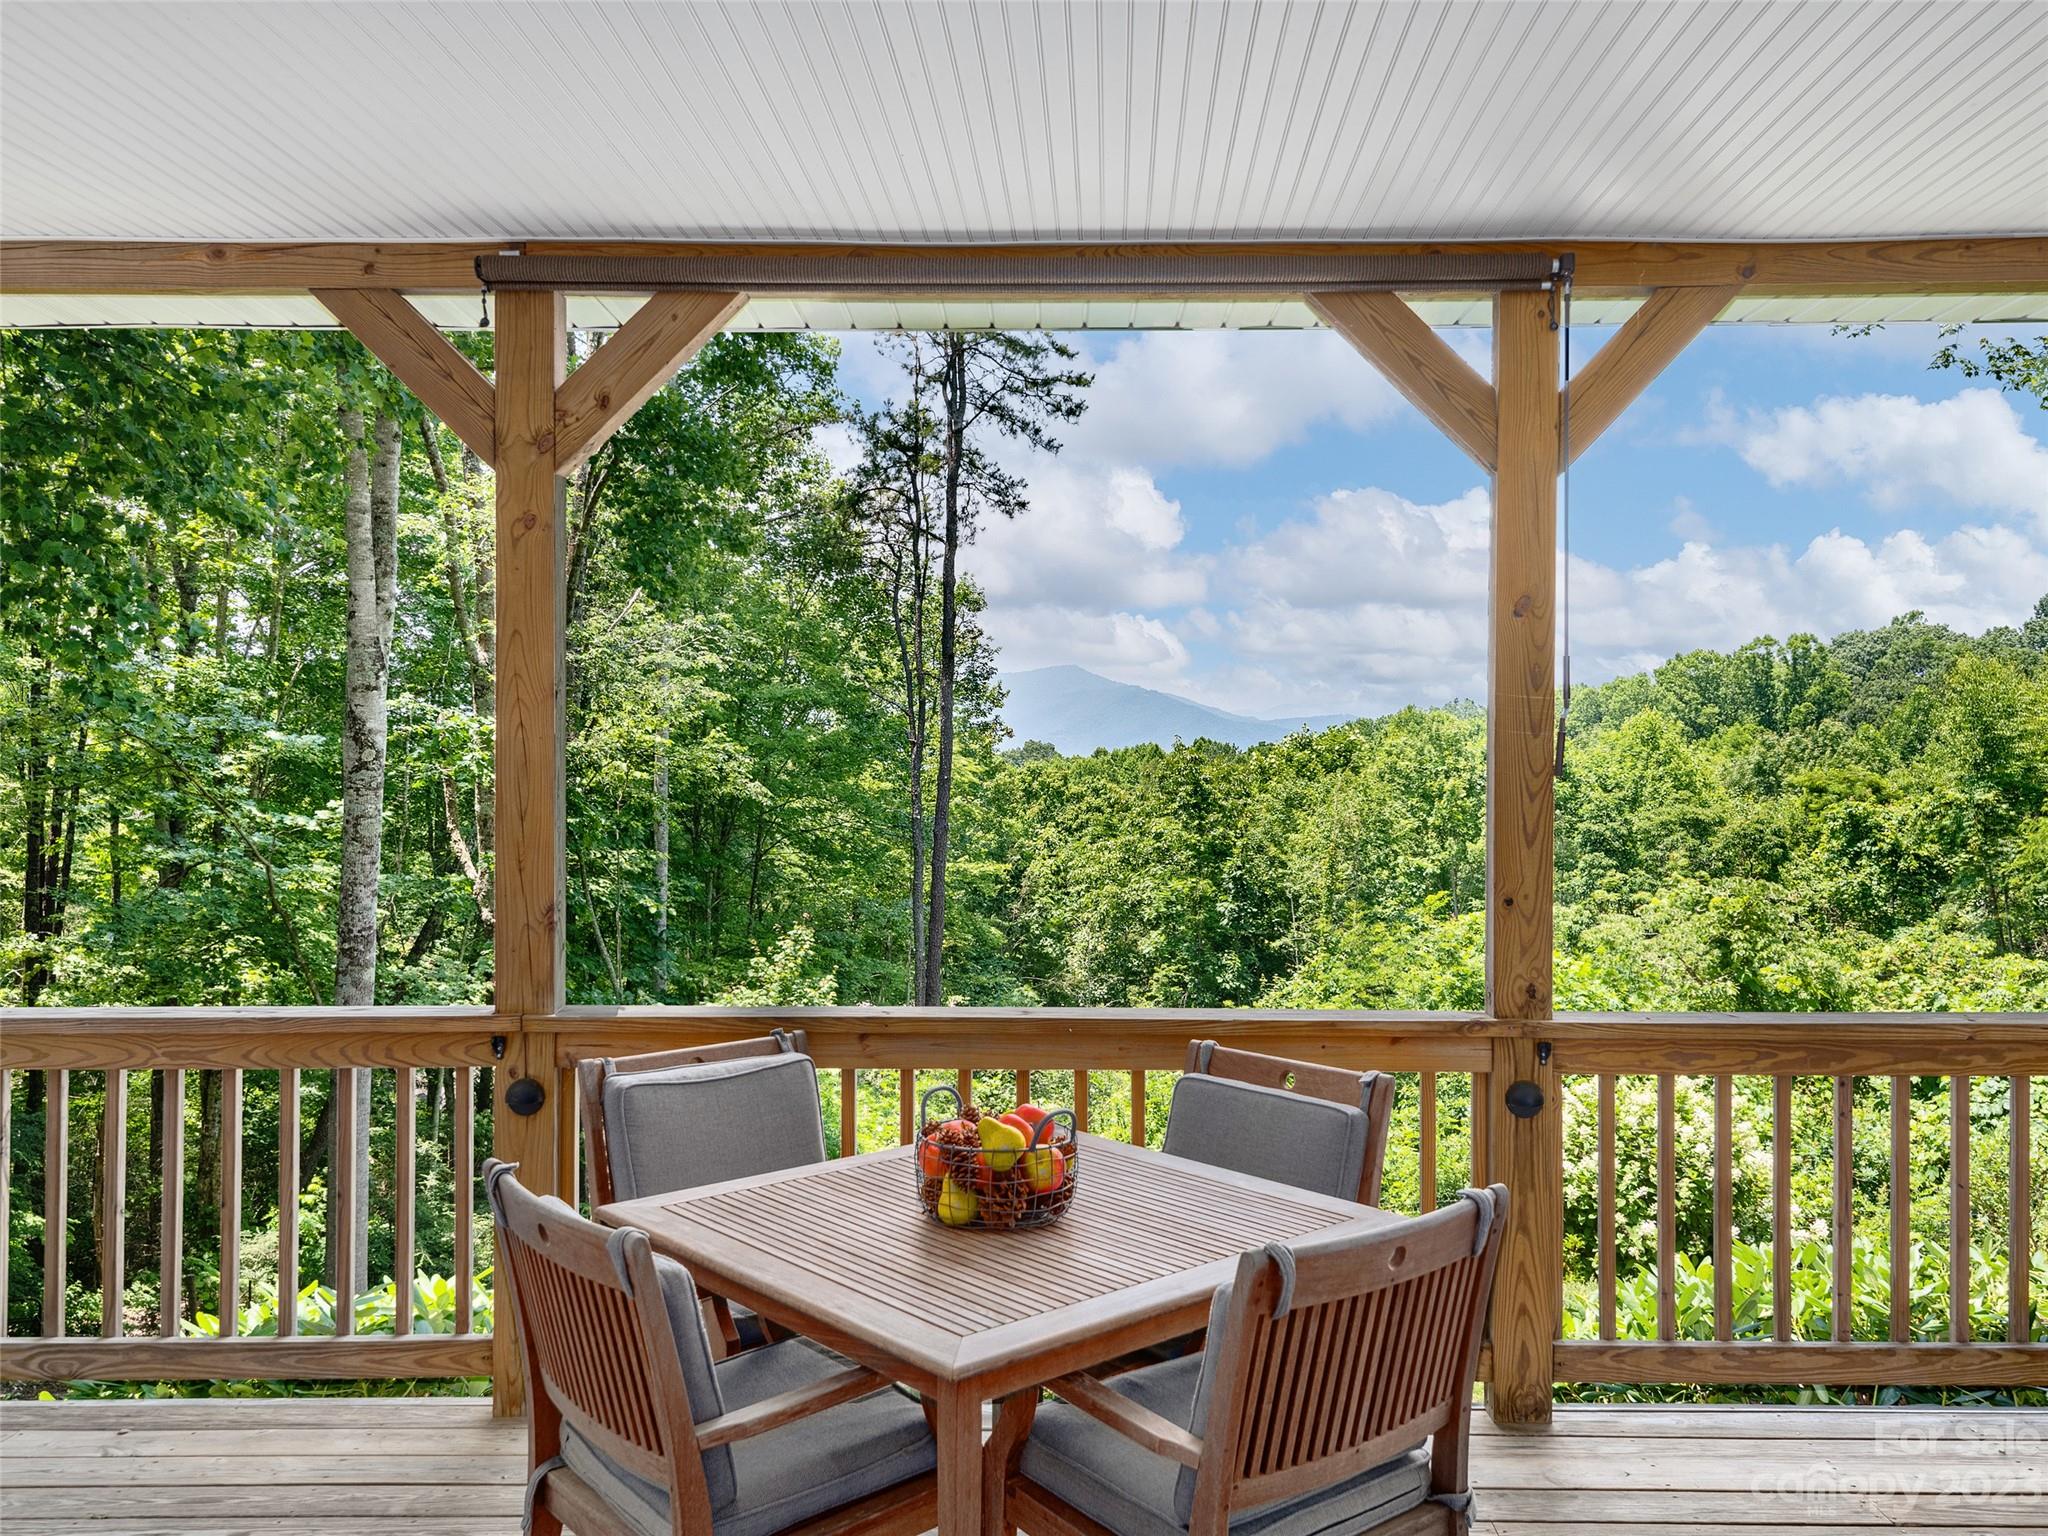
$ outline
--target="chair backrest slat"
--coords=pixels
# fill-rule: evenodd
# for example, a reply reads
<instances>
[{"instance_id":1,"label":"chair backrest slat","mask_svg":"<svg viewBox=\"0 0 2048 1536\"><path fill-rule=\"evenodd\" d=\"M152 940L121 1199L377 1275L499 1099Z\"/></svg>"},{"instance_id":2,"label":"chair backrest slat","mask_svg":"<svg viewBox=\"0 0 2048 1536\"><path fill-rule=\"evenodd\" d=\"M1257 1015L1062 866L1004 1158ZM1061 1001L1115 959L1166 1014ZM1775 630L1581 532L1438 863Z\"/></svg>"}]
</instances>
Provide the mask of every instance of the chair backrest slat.
<instances>
[{"instance_id":1,"label":"chair backrest slat","mask_svg":"<svg viewBox=\"0 0 2048 1536\"><path fill-rule=\"evenodd\" d=\"M1278 1310L1283 1286L1276 1261L1261 1251L1245 1255L1218 1330L1212 1326L1205 1372L1235 1388L1209 1404L1203 1465L1185 1478L1181 1489L1198 1536L1227 1526L1229 1515L1333 1485L1410 1450L1439 1430L1462 1445L1461 1414L1469 1405L1481 1329L1506 1208L1506 1189L1495 1185L1428 1215L1377 1230L1317 1235L1292 1246L1293 1278L1286 1311Z\"/></svg>"},{"instance_id":2,"label":"chair backrest slat","mask_svg":"<svg viewBox=\"0 0 2048 1536\"><path fill-rule=\"evenodd\" d=\"M650 1247L643 1234L627 1233L616 1243L561 1202L524 1189L506 1165L493 1162L486 1170L497 1237L497 1263L508 1278L533 1394L537 1430L543 1418L565 1424L605 1456L681 1499L707 1497L676 1341ZM560 1449L546 1450L536 1441L537 1459Z\"/></svg>"}]
</instances>

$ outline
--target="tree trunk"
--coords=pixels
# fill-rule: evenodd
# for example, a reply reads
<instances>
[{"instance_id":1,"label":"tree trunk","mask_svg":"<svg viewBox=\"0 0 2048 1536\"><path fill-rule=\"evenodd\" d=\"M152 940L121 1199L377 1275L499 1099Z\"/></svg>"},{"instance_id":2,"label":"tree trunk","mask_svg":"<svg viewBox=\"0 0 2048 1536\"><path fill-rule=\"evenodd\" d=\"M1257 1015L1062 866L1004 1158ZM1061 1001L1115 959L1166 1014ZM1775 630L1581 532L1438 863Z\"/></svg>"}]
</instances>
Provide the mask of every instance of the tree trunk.
<instances>
[{"instance_id":1,"label":"tree trunk","mask_svg":"<svg viewBox=\"0 0 2048 1536\"><path fill-rule=\"evenodd\" d=\"M951 794L955 740L955 686L957 667L957 560L961 527L961 486L966 428L967 394L965 336L949 332L943 339L945 362L943 396L945 408L944 521L941 552L938 693L938 757L935 775L931 831L929 914L925 941L923 1003L936 1007L943 1003L943 939L946 913Z\"/></svg>"},{"instance_id":2,"label":"tree trunk","mask_svg":"<svg viewBox=\"0 0 2048 1536\"><path fill-rule=\"evenodd\" d=\"M379 415L365 456L363 413L345 408L340 414L346 446L345 511L348 590L344 717L342 736L342 852L339 879L335 1005L371 1006L376 996L378 895L388 732L388 698L396 568L395 538L399 475L399 429L395 418ZM331 1149L334 1167L344 1155L354 1163L358 1196L355 1288L360 1294L368 1285L366 1239L370 1102L370 1073L352 1069L339 1089L355 1095L355 1144Z\"/></svg>"}]
</instances>

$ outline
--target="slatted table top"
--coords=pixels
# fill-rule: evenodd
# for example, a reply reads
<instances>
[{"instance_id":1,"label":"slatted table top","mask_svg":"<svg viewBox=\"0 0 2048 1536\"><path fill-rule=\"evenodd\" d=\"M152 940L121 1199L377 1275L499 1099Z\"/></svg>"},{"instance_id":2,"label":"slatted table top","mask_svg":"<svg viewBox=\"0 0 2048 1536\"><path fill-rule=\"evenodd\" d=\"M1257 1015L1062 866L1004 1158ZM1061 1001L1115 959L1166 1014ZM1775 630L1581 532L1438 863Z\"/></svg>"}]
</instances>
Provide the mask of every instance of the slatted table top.
<instances>
[{"instance_id":1,"label":"slatted table top","mask_svg":"<svg viewBox=\"0 0 2048 1536\"><path fill-rule=\"evenodd\" d=\"M1381 1211L1092 1136L1080 1137L1075 1198L1062 1220L1047 1227L1005 1231L942 1228L920 1210L910 1147L604 1207L599 1219L646 1230L658 1249L683 1262L710 1288L859 1357L911 1364L937 1380L958 1380L1079 1350L1115 1334L1098 1358L1200 1326L1216 1287L1227 1281L1244 1249L1354 1222L1375 1225L1396 1219Z\"/></svg>"}]
</instances>

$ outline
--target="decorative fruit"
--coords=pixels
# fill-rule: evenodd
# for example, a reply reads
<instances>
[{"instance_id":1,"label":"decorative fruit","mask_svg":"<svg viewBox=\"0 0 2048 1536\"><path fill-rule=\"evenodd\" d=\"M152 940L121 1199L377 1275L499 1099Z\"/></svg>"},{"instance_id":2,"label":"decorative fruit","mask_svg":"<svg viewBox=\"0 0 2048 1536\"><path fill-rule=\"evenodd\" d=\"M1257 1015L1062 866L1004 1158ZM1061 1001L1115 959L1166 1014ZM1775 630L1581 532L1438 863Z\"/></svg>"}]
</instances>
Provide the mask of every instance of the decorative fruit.
<instances>
[{"instance_id":1,"label":"decorative fruit","mask_svg":"<svg viewBox=\"0 0 2048 1536\"><path fill-rule=\"evenodd\" d=\"M981 1156L983 1162L988 1168L1000 1172L1009 1170L1028 1143L1028 1133L1004 1117L985 1117L978 1122L978 1131L983 1150Z\"/></svg>"},{"instance_id":2,"label":"decorative fruit","mask_svg":"<svg viewBox=\"0 0 2048 1536\"><path fill-rule=\"evenodd\" d=\"M978 1202L974 1193L947 1178L941 1187L936 1206L936 1213L943 1224L957 1227L967 1225L974 1221L978 1210Z\"/></svg>"},{"instance_id":3,"label":"decorative fruit","mask_svg":"<svg viewBox=\"0 0 2048 1536\"><path fill-rule=\"evenodd\" d=\"M1027 1152L1024 1158L1024 1169L1032 1189L1041 1194L1055 1192L1065 1181L1066 1155L1060 1149L1047 1147Z\"/></svg>"},{"instance_id":4,"label":"decorative fruit","mask_svg":"<svg viewBox=\"0 0 2048 1536\"><path fill-rule=\"evenodd\" d=\"M919 1171L926 1180L944 1177L947 1169L946 1144L967 1140L971 1135L971 1126L966 1120L954 1119L928 1129L919 1153Z\"/></svg>"},{"instance_id":5,"label":"decorative fruit","mask_svg":"<svg viewBox=\"0 0 2048 1536\"><path fill-rule=\"evenodd\" d=\"M1023 1133L1028 1144L1035 1129L1035 1124L1018 1113L1013 1111L999 1116L1000 1121L1013 1127Z\"/></svg>"},{"instance_id":6,"label":"decorative fruit","mask_svg":"<svg viewBox=\"0 0 2048 1536\"><path fill-rule=\"evenodd\" d=\"M1013 1113L1018 1118L1025 1122L1028 1131L1035 1134L1040 1123L1052 1113L1044 1108L1032 1103L1019 1104Z\"/></svg>"}]
</instances>

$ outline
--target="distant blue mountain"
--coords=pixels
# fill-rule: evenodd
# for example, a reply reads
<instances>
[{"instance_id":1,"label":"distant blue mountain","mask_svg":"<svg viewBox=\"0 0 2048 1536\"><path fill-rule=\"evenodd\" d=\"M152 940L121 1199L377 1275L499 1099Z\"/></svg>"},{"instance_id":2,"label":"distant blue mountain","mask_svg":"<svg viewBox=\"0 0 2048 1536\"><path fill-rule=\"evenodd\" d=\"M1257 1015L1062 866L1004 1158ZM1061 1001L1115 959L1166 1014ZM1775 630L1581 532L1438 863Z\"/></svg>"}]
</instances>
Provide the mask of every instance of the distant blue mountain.
<instances>
[{"instance_id":1,"label":"distant blue mountain","mask_svg":"<svg viewBox=\"0 0 2048 1536\"><path fill-rule=\"evenodd\" d=\"M1014 734L1006 746L1013 748L1030 741L1048 742L1064 755L1085 755L1095 750L1147 743L1162 745L1206 739L1241 746L1276 740L1301 729L1315 730L1349 721L1349 715L1300 716L1264 719L1224 712L1169 693L1113 681L1076 666L1064 665L1004 674L1003 681L1009 697L1001 713Z\"/></svg>"}]
</instances>

